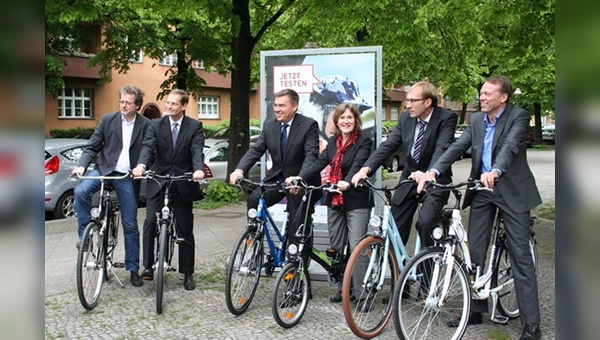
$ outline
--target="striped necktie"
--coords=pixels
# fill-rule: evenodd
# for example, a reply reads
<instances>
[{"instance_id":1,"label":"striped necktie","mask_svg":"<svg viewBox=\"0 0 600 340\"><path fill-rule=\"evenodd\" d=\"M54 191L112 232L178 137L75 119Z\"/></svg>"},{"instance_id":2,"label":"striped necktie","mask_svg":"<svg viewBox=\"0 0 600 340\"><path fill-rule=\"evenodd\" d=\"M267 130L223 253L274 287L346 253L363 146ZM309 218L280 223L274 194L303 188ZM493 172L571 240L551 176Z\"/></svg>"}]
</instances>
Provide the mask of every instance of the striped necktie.
<instances>
[{"instance_id":1,"label":"striped necktie","mask_svg":"<svg viewBox=\"0 0 600 340\"><path fill-rule=\"evenodd\" d=\"M413 155L412 156L415 163L418 163L420 158L422 146L422 143L427 122L422 120L419 120L419 128L418 132L417 137L413 151Z\"/></svg>"}]
</instances>

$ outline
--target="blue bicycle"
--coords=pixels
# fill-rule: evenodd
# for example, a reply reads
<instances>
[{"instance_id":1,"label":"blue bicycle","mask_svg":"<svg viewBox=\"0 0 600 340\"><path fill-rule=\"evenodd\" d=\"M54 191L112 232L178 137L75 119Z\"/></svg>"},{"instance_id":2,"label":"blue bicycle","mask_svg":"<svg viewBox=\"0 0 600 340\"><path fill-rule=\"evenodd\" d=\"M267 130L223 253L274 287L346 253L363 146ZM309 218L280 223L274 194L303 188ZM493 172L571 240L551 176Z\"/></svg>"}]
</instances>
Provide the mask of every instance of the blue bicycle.
<instances>
[{"instance_id":1,"label":"blue bicycle","mask_svg":"<svg viewBox=\"0 0 600 340\"><path fill-rule=\"evenodd\" d=\"M252 182L241 177L237 184L241 188L243 183L260 190L263 194L260 198L257 209L248 209L248 224L236 242L228 263L226 283L226 301L228 309L233 315L241 315L246 311L253 299L259 283L261 269L264 269L266 275L271 276L276 268L281 267L286 263L285 252L286 231L288 220L288 214L285 210L283 221L278 227L268 210L264 197L264 193L270 190L285 191L285 184L275 183ZM266 239L269 250L265 257L263 239Z\"/></svg>"}]
</instances>

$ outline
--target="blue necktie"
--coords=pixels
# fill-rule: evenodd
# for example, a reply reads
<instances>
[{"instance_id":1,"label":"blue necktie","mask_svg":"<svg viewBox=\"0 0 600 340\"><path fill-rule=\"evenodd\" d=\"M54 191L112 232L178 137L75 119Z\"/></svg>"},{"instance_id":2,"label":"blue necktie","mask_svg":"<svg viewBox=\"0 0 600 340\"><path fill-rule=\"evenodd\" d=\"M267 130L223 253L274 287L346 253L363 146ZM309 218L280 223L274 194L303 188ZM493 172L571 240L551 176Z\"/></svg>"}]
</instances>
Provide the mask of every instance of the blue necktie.
<instances>
[{"instance_id":1,"label":"blue necktie","mask_svg":"<svg viewBox=\"0 0 600 340\"><path fill-rule=\"evenodd\" d=\"M282 161L285 156L287 140L288 136L287 135L287 131L286 131L289 124L284 124L282 125L281 134L281 153Z\"/></svg>"},{"instance_id":2,"label":"blue necktie","mask_svg":"<svg viewBox=\"0 0 600 340\"><path fill-rule=\"evenodd\" d=\"M417 136L417 138L413 152L413 158L416 163L420 162L419 161L422 146L423 136L424 138L425 127L427 123L426 121L418 120L419 124L420 124Z\"/></svg>"}]
</instances>

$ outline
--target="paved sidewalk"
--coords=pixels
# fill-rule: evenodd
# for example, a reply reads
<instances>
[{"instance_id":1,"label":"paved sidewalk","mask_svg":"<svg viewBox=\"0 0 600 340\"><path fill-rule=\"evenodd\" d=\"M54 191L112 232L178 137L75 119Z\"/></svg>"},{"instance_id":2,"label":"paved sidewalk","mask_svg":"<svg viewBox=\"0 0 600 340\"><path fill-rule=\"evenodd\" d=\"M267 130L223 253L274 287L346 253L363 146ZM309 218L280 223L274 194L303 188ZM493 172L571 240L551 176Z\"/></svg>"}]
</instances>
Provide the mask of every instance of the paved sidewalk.
<instances>
[{"instance_id":1,"label":"paved sidewalk","mask_svg":"<svg viewBox=\"0 0 600 340\"><path fill-rule=\"evenodd\" d=\"M76 229L74 220L46 221L45 252L45 335L46 339L65 338L85 338L96 337L112 339L118 338L221 339L279 339L297 336L326 339L339 339L356 338L346 325L341 305L329 303L328 297L336 291L325 282L313 282L314 295L301 322L292 329L282 329L275 322L271 314L271 297L274 278L261 277L261 283L254 301L246 313L235 318L226 308L224 294L225 278L225 261L245 223L245 204L227 206L211 211L195 210L196 272L195 277L198 288L194 291L185 291L182 286L182 275L178 273L168 273L164 299L164 310L162 316L155 313L155 283L146 281L143 287L137 288L131 286L128 273L121 268L115 271L125 286L121 289L115 279L111 280L104 285L98 306L90 313L80 305L77 295L75 274L76 252ZM539 275L540 299L544 339L554 339L554 223L549 221L539 221L536 225L540 266ZM521 326L518 320L511 321L508 326L498 326L486 320L483 325L468 327L464 339L484 339L490 331L505 334L508 338L516 339L520 336ZM394 326L390 323L378 339L396 339ZM139 219L140 229L145 213L145 209L139 209ZM119 247L117 259L122 258L123 242Z\"/></svg>"}]
</instances>

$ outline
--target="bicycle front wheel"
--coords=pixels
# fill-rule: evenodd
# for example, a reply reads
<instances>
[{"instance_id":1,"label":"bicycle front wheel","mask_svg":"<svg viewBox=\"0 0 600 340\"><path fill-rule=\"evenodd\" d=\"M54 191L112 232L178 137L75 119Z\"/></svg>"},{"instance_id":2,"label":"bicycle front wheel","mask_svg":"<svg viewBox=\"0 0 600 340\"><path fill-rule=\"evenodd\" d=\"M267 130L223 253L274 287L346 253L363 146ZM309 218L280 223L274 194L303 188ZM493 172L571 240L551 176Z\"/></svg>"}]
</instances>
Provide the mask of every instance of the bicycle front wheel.
<instances>
[{"instance_id":1,"label":"bicycle front wheel","mask_svg":"<svg viewBox=\"0 0 600 340\"><path fill-rule=\"evenodd\" d=\"M165 284L165 270L167 265L165 260L166 256L168 238L168 234L167 232L168 228L167 224L164 223L160 225L158 258L156 266L157 272L157 278L156 301L156 310L158 314L162 313L164 282Z\"/></svg>"},{"instance_id":2,"label":"bicycle front wheel","mask_svg":"<svg viewBox=\"0 0 600 340\"><path fill-rule=\"evenodd\" d=\"M246 229L239 237L232 251L228 264L226 282L226 302L228 310L235 315L241 315L246 311L253 299L259 283L263 257L262 234L257 232Z\"/></svg>"},{"instance_id":3,"label":"bicycle front wheel","mask_svg":"<svg viewBox=\"0 0 600 340\"><path fill-rule=\"evenodd\" d=\"M461 260L455 257L453 263L446 263L444 248L438 247L433 247L420 251L409 263L402 272L394 292L393 302L394 306L393 318L397 335L401 339L460 339L465 331L470 310L470 297L469 282ZM448 327L454 321L458 321L458 327Z\"/></svg>"},{"instance_id":4,"label":"bicycle front wheel","mask_svg":"<svg viewBox=\"0 0 600 340\"><path fill-rule=\"evenodd\" d=\"M510 319L515 319L520 315L514 281L512 266L510 258L510 254L506 245L503 245L498 248L497 260L492 277L492 287L504 286L498 293L498 304L497 308L501 315L508 317ZM529 247L535 269L535 272L537 276L537 252L534 238L529 238Z\"/></svg>"},{"instance_id":5,"label":"bicycle front wheel","mask_svg":"<svg viewBox=\"0 0 600 340\"><path fill-rule=\"evenodd\" d=\"M344 315L348 325L354 334L362 338L371 338L381 333L389 321L392 312L391 299L393 289L398 277L398 265L393 249L389 248L387 254L384 250L384 242L380 237L369 236L362 240L352 252L345 269L342 290L342 300ZM383 263L387 255L388 263L386 267Z\"/></svg>"},{"instance_id":6,"label":"bicycle front wheel","mask_svg":"<svg viewBox=\"0 0 600 340\"><path fill-rule=\"evenodd\" d=\"M308 275L305 275L304 270L297 262L290 262L282 268L276 279L273 293L272 306L272 313L275 320L282 328L292 328L299 322L307 308L308 300Z\"/></svg>"},{"instance_id":7,"label":"bicycle front wheel","mask_svg":"<svg viewBox=\"0 0 600 340\"><path fill-rule=\"evenodd\" d=\"M82 239L78 253L77 266L77 286L79 299L83 307L88 310L93 309L97 304L100 295L105 273L105 252L104 243L100 234L100 226L92 221L87 226L83 234Z\"/></svg>"}]
</instances>

